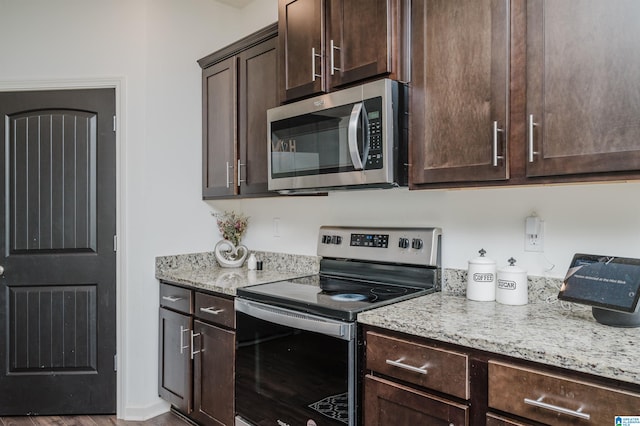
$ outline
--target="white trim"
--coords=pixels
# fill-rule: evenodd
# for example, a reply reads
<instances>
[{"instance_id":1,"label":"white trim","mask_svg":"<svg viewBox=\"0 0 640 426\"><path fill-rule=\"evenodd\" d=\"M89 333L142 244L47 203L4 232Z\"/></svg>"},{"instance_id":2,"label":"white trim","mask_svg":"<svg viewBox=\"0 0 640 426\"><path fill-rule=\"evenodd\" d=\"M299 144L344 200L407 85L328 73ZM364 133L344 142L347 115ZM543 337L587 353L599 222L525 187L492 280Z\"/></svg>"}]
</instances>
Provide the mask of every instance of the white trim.
<instances>
[{"instance_id":1,"label":"white trim","mask_svg":"<svg viewBox=\"0 0 640 426\"><path fill-rule=\"evenodd\" d=\"M170 404L160 398L157 403L144 407L127 407L123 413L120 413L124 415L117 418L123 418L129 421L144 421L168 412L170 409Z\"/></svg>"},{"instance_id":2,"label":"white trim","mask_svg":"<svg viewBox=\"0 0 640 426\"><path fill-rule=\"evenodd\" d=\"M0 81L0 91L22 91L111 88L115 88L116 113L118 123L116 131L116 233L118 237L118 249L116 253L116 329L117 373L117 417L122 419L125 414L126 390L125 381L127 366L125 357L126 351L126 304L127 300L126 289L126 228L125 204L126 198L126 157L125 142L126 116L125 105L126 81L124 77L106 77L100 78L48 80ZM161 410L167 411L166 406L160 407L149 407L146 411L155 412Z\"/></svg>"}]
</instances>

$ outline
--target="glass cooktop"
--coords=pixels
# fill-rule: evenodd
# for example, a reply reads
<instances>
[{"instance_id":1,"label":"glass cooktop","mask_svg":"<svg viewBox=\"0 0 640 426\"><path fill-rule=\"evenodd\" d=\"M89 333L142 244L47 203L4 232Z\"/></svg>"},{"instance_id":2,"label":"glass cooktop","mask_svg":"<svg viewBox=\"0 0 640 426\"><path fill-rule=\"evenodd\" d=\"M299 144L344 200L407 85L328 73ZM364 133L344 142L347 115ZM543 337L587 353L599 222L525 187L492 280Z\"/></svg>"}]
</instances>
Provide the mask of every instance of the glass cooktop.
<instances>
[{"instance_id":1,"label":"glass cooktop","mask_svg":"<svg viewBox=\"0 0 640 426\"><path fill-rule=\"evenodd\" d=\"M357 318L357 313L366 310L433 292L433 288L402 286L337 278L318 275L283 281L256 285L237 289L237 295L242 298L341 320L353 321Z\"/></svg>"}]
</instances>

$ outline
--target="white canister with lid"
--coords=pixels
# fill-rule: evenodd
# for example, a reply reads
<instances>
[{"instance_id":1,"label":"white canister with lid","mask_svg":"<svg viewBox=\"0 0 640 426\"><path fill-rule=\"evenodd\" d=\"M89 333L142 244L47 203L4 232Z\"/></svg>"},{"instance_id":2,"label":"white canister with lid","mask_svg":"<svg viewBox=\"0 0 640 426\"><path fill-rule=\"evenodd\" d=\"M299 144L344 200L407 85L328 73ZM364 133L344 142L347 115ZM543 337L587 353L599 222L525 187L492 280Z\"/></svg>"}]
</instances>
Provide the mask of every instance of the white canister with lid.
<instances>
[{"instance_id":1,"label":"white canister with lid","mask_svg":"<svg viewBox=\"0 0 640 426\"><path fill-rule=\"evenodd\" d=\"M513 257L508 259L509 265L499 269L497 275L496 301L503 304L512 305L524 305L528 303L528 292L527 271L515 265L516 260Z\"/></svg>"},{"instance_id":2,"label":"white canister with lid","mask_svg":"<svg viewBox=\"0 0 640 426\"><path fill-rule=\"evenodd\" d=\"M469 300L480 301L494 301L496 296L496 262L489 258L485 257L486 251L482 248L479 252L480 256L468 261L468 271L467 290L466 295Z\"/></svg>"}]
</instances>

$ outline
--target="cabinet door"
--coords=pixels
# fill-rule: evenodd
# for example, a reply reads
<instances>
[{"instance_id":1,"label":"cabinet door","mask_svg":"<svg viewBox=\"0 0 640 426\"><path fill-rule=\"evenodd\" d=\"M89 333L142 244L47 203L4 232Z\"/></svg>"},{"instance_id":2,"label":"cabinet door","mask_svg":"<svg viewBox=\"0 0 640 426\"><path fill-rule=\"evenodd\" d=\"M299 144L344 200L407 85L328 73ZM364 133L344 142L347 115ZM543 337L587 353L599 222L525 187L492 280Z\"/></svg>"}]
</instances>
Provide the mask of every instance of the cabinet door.
<instances>
[{"instance_id":1,"label":"cabinet door","mask_svg":"<svg viewBox=\"0 0 640 426\"><path fill-rule=\"evenodd\" d=\"M233 426L235 414L234 403L235 351L235 333L200 321L194 320L194 382L195 404L193 416L201 425L222 425Z\"/></svg>"},{"instance_id":2,"label":"cabinet door","mask_svg":"<svg viewBox=\"0 0 640 426\"><path fill-rule=\"evenodd\" d=\"M638 22L640 15L640 3L636 0L622 0L612 1L594 0L557 1L529 0L527 4L527 119L528 130L527 176L544 176L617 171L640 170L640 92L637 87L640 80L640 26Z\"/></svg>"},{"instance_id":3,"label":"cabinet door","mask_svg":"<svg viewBox=\"0 0 640 426\"><path fill-rule=\"evenodd\" d=\"M159 318L160 322L159 345L159 396L187 414L191 413L192 405L192 368L190 355L191 317L167 309L161 308Z\"/></svg>"},{"instance_id":4,"label":"cabinet door","mask_svg":"<svg viewBox=\"0 0 640 426\"><path fill-rule=\"evenodd\" d=\"M232 195L236 193L235 173L236 161L236 122L237 100L237 57L232 57L203 70L203 163L202 167L203 179L203 198L219 196Z\"/></svg>"},{"instance_id":5,"label":"cabinet door","mask_svg":"<svg viewBox=\"0 0 640 426\"><path fill-rule=\"evenodd\" d=\"M240 110L239 117L239 143L240 157L237 165L238 169L237 174L240 195L268 193L268 167L268 151L267 120L266 113L268 109L278 106L277 75L277 39L273 38L241 53L239 57L240 78L239 87L240 92L239 99Z\"/></svg>"},{"instance_id":6,"label":"cabinet door","mask_svg":"<svg viewBox=\"0 0 640 426\"><path fill-rule=\"evenodd\" d=\"M469 410L466 406L442 399L402 385L379 378L367 374L364 385L364 424L368 426L401 425L460 426L469 425Z\"/></svg>"},{"instance_id":7,"label":"cabinet door","mask_svg":"<svg viewBox=\"0 0 640 426\"><path fill-rule=\"evenodd\" d=\"M420 0L412 2L412 30L411 50L412 54L410 116L410 178L412 184L501 180L508 179L507 149L509 94L508 88L509 50L509 0Z\"/></svg>"},{"instance_id":8,"label":"cabinet door","mask_svg":"<svg viewBox=\"0 0 640 426\"><path fill-rule=\"evenodd\" d=\"M403 1L397 0L390 1L384 0L329 0L328 9L326 53L329 79L331 88L376 76L396 72L404 55L399 51L402 46L400 35L402 14L400 5Z\"/></svg>"},{"instance_id":9,"label":"cabinet door","mask_svg":"<svg viewBox=\"0 0 640 426\"><path fill-rule=\"evenodd\" d=\"M286 101L325 91L324 54L325 50L323 32L323 14L325 6L325 0L279 0L278 23L280 50L280 76L281 100Z\"/></svg>"}]
</instances>

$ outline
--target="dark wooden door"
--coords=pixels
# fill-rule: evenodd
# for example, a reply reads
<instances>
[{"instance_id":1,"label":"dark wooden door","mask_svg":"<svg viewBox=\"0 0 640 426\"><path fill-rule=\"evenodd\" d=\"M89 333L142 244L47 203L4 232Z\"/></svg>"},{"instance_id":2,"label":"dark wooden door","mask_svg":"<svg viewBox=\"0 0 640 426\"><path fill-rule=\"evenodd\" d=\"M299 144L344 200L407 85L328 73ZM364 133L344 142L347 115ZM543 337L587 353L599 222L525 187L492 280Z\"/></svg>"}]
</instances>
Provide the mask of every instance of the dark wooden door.
<instances>
[{"instance_id":1,"label":"dark wooden door","mask_svg":"<svg viewBox=\"0 0 640 426\"><path fill-rule=\"evenodd\" d=\"M463 182L503 180L508 178L507 149L509 98L509 0L419 0L412 2L412 52L410 116L410 178L413 185L440 182Z\"/></svg>"},{"instance_id":2,"label":"dark wooden door","mask_svg":"<svg viewBox=\"0 0 640 426\"><path fill-rule=\"evenodd\" d=\"M234 400L235 354L235 332L211 325L200 321L194 320L195 345L194 368L194 396L195 404L193 416L198 422L204 425L220 425L233 426L235 417Z\"/></svg>"},{"instance_id":3,"label":"dark wooden door","mask_svg":"<svg viewBox=\"0 0 640 426\"><path fill-rule=\"evenodd\" d=\"M399 0L329 0L328 4L327 35L326 50L329 85L333 88L361 80L398 71L399 61L405 56L400 52L402 31L401 24L402 12Z\"/></svg>"},{"instance_id":4,"label":"dark wooden door","mask_svg":"<svg viewBox=\"0 0 640 426\"><path fill-rule=\"evenodd\" d=\"M570 2L531 0L527 2L527 121L528 128L527 176L545 176L617 171L640 170L640 92L637 85L640 80L640 3L636 0L619 0L612 2L597 0L578 0Z\"/></svg>"},{"instance_id":5,"label":"dark wooden door","mask_svg":"<svg viewBox=\"0 0 640 426\"><path fill-rule=\"evenodd\" d=\"M280 75L281 101L287 101L326 91L325 59L324 28L323 22L325 7L325 0L279 0L278 21L278 27L280 50Z\"/></svg>"},{"instance_id":6,"label":"dark wooden door","mask_svg":"<svg viewBox=\"0 0 640 426\"><path fill-rule=\"evenodd\" d=\"M83 414L116 413L116 260L114 248L116 217L116 200L115 89L96 89L0 93L0 134L4 136L0 155L0 192L2 201L0 205L0 264L5 268L0 283L0 414L7 415L43 414Z\"/></svg>"},{"instance_id":7,"label":"dark wooden door","mask_svg":"<svg viewBox=\"0 0 640 426\"><path fill-rule=\"evenodd\" d=\"M192 379L191 344L192 320L190 316L178 313L161 307L159 315L159 395L164 399L188 415L192 410Z\"/></svg>"},{"instance_id":8,"label":"dark wooden door","mask_svg":"<svg viewBox=\"0 0 640 426\"><path fill-rule=\"evenodd\" d=\"M363 424L370 426L403 425L458 426L469 426L469 410L467 406L452 402L403 385L369 375L364 379L364 415Z\"/></svg>"},{"instance_id":9,"label":"dark wooden door","mask_svg":"<svg viewBox=\"0 0 640 426\"><path fill-rule=\"evenodd\" d=\"M240 108L239 119L239 158L237 175L240 195L268 194L268 155L267 146L268 142L266 113L268 109L278 106L277 73L277 38L272 38L239 54L239 104Z\"/></svg>"},{"instance_id":10,"label":"dark wooden door","mask_svg":"<svg viewBox=\"0 0 640 426\"><path fill-rule=\"evenodd\" d=\"M237 136L236 132L237 100L237 58L234 56L211 66L203 70L203 152L202 156L203 178L203 198L232 195L236 194L236 152Z\"/></svg>"}]
</instances>

